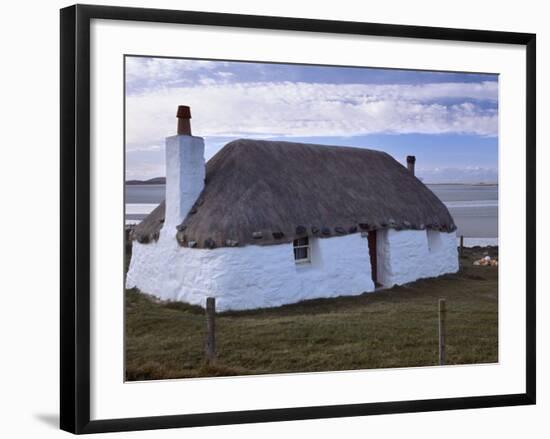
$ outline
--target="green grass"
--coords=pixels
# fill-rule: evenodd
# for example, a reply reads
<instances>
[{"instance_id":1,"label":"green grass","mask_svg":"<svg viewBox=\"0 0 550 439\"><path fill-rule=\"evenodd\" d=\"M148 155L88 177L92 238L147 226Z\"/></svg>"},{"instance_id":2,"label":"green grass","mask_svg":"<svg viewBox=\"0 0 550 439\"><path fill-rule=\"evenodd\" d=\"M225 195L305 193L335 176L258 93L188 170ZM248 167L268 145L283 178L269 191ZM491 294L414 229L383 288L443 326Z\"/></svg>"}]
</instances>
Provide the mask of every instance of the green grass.
<instances>
[{"instance_id":1,"label":"green grass","mask_svg":"<svg viewBox=\"0 0 550 439\"><path fill-rule=\"evenodd\" d=\"M204 359L205 317L202 308L175 302L161 302L136 290L126 290L126 380L142 380L193 377L403 367L436 365L438 360L438 298L445 298L447 302L447 365L498 362L498 268L472 266L473 260L482 256L486 249L466 249L459 273L415 282L408 285L359 296L312 300L276 308L247 311L219 313L216 318L217 361L215 366L205 366ZM492 256L497 249L490 249Z\"/></svg>"}]
</instances>

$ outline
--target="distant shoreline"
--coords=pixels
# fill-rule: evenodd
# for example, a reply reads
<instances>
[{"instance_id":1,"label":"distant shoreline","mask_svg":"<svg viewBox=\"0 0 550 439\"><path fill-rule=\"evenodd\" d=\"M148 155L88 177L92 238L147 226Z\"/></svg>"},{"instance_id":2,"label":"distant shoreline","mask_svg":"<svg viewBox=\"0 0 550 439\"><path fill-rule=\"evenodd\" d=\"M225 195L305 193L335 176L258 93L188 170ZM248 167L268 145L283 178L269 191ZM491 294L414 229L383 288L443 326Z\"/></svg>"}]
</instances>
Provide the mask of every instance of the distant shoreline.
<instances>
[{"instance_id":1,"label":"distant shoreline","mask_svg":"<svg viewBox=\"0 0 550 439\"><path fill-rule=\"evenodd\" d=\"M165 184L166 180L165 177L156 177L151 179L143 180L139 180L135 179L126 181L124 185L154 185ZM470 186L491 187L498 186L498 183L487 183L483 182L473 183L458 183L425 183L423 184L435 186L439 185L452 186Z\"/></svg>"},{"instance_id":2,"label":"distant shoreline","mask_svg":"<svg viewBox=\"0 0 550 439\"><path fill-rule=\"evenodd\" d=\"M498 186L498 183L485 183L481 182L477 183L431 183L427 182L429 183L423 183L426 185L430 185L434 186L438 185L455 186L487 186L489 187Z\"/></svg>"},{"instance_id":3,"label":"distant shoreline","mask_svg":"<svg viewBox=\"0 0 550 439\"><path fill-rule=\"evenodd\" d=\"M143 180L136 180L138 179L129 180L125 181L125 185L148 185L161 184L165 184L166 182L166 178L164 177L156 177L151 179Z\"/></svg>"}]
</instances>

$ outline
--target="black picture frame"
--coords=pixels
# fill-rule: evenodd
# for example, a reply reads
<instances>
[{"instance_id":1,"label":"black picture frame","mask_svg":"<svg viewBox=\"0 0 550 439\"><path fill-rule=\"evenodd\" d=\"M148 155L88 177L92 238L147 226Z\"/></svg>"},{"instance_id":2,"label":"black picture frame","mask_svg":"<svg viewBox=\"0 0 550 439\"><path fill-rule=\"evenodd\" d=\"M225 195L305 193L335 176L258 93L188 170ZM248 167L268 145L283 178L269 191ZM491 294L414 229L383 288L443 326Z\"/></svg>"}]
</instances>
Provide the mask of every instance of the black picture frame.
<instances>
[{"instance_id":1,"label":"black picture frame","mask_svg":"<svg viewBox=\"0 0 550 439\"><path fill-rule=\"evenodd\" d=\"M536 133L536 34L352 22L167 10L102 6L76 5L61 9L60 31L61 139L61 234L60 363L60 429L79 434L89 433L278 421L461 409L536 404L536 314L536 222L535 153ZM517 394L308 407L143 417L138 418L90 420L90 97L90 23L91 19L121 20L202 25L328 33L511 44L526 46L526 153L527 157L526 264L526 392Z\"/></svg>"}]
</instances>

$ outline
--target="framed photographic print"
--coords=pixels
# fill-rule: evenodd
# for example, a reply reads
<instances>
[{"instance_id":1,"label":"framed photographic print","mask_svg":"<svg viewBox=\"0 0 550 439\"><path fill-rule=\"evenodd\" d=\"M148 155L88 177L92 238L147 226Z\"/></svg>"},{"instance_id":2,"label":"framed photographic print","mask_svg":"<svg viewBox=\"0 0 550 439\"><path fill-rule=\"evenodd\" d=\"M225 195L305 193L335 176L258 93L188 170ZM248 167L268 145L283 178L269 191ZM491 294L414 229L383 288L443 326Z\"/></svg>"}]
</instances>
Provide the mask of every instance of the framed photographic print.
<instances>
[{"instance_id":1,"label":"framed photographic print","mask_svg":"<svg viewBox=\"0 0 550 439\"><path fill-rule=\"evenodd\" d=\"M164 10L79 5L61 11L61 429L84 433L535 404L535 38L533 34Z\"/></svg>"}]
</instances>

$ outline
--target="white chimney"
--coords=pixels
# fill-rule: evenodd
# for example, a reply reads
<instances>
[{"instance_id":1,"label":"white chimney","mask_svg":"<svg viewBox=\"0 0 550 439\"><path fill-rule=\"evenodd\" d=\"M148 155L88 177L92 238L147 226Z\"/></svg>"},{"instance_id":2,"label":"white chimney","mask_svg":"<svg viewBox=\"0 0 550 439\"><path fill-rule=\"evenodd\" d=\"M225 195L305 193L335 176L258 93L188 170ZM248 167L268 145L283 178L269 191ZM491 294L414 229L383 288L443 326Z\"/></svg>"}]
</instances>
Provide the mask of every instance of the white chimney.
<instances>
[{"instance_id":1,"label":"white chimney","mask_svg":"<svg viewBox=\"0 0 550 439\"><path fill-rule=\"evenodd\" d=\"M166 205L165 220L161 235L173 238L177 232L176 228L185 218L198 198L204 187L205 175L204 138L192 136L190 124L191 115L189 106L179 106L177 114L178 122L178 135L166 138L165 156L166 160Z\"/></svg>"}]
</instances>

